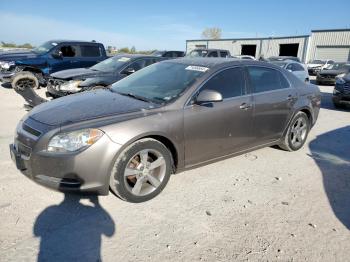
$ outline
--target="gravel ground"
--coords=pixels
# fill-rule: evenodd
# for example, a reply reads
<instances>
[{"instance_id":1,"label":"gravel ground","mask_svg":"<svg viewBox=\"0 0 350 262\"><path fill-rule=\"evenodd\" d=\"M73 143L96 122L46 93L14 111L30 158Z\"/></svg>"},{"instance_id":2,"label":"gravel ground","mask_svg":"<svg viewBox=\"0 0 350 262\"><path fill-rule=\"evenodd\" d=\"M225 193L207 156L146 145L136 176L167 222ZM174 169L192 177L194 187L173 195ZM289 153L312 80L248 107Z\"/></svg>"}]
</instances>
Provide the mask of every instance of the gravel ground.
<instances>
[{"instance_id":1,"label":"gravel ground","mask_svg":"<svg viewBox=\"0 0 350 262\"><path fill-rule=\"evenodd\" d=\"M350 110L336 110L330 100L333 87L321 87L323 98L319 120L309 135L307 143L300 151L292 153L273 148L266 148L172 176L165 190L153 200L140 204L124 203L111 194L105 197L93 197L65 195L39 186L23 176L10 160L8 146L12 141L16 124L25 113L22 99L10 89L0 88L0 171L0 261L7 261L70 261L165 261L349 261L350 254Z\"/></svg>"}]
</instances>

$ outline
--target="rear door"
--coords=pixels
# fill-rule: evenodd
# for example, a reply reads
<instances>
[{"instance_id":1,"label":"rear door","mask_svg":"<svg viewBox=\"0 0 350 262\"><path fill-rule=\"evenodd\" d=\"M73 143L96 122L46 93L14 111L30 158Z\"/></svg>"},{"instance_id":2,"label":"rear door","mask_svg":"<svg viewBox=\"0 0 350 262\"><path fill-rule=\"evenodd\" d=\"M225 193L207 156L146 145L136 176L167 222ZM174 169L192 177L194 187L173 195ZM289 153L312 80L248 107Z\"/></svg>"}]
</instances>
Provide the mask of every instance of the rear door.
<instances>
[{"instance_id":1,"label":"rear door","mask_svg":"<svg viewBox=\"0 0 350 262\"><path fill-rule=\"evenodd\" d=\"M244 74L242 68L238 67L225 69L212 76L194 95L191 103L185 107L184 112L185 160L186 166L191 166L196 164L202 162L250 147L253 140L252 131L252 106L251 96L247 94ZM199 105L194 102L197 94L201 91L206 89L218 91L223 95L223 102L218 102Z\"/></svg>"},{"instance_id":2,"label":"rear door","mask_svg":"<svg viewBox=\"0 0 350 262\"><path fill-rule=\"evenodd\" d=\"M293 112L293 106L296 102L297 98L297 93L296 89L292 87L287 79L279 70L267 67L253 66L248 66L247 71L252 92L253 92L253 100L254 108L253 112L254 120L254 126L253 131L255 139L255 145L258 145L275 141L281 137Z\"/></svg>"},{"instance_id":3,"label":"rear door","mask_svg":"<svg viewBox=\"0 0 350 262\"><path fill-rule=\"evenodd\" d=\"M80 48L80 54L78 58L77 56L77 60L80 66L78 67L86 68L90 67L103 60L101 59L102 55L102 51L99 45L95 45L83 44L79 46Z\"/></svg>"}]
</instances>

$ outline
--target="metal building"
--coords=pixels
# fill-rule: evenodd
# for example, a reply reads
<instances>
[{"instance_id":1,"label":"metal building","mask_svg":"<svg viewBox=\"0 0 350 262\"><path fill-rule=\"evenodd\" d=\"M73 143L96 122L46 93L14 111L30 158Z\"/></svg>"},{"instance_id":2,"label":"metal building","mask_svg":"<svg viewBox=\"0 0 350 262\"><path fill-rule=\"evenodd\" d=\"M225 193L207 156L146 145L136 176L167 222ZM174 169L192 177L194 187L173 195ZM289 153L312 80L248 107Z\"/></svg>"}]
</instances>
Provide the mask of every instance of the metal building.
<instances>
[{"instance_id":1,"label":"metal building","mask_svg":"<svg viewBox=\"0 0 350 262\"><path fill-rule=\"evenodd\" d=\"M331 59L338 62L343 62L350 61L350 29L335 29L333 30L315 30L311 31L310 43L309 43L307 61L318 59L322 60Z\"/></svg>"},{"instance_id":2,"label":"metal building","mask_svg":"<svg viewBox=\"0 0 350 262\"><path fill-rule=\"evenodd\" d=\"M273 56L296 56L302 61L307 62L316 59L331 59L335 61L346 61L350 60L349 54L350 46L350 29L338 29L334 30L313 30L310 35L304 35L281 37L253 38L220 39L216 40L186 40L186 51L189 52L194 49L199 48L209 48L226 49L230 51L231 55L251 55L258 59L259 57L263 56L266 58Z\"/></svg>"}]
</instances>

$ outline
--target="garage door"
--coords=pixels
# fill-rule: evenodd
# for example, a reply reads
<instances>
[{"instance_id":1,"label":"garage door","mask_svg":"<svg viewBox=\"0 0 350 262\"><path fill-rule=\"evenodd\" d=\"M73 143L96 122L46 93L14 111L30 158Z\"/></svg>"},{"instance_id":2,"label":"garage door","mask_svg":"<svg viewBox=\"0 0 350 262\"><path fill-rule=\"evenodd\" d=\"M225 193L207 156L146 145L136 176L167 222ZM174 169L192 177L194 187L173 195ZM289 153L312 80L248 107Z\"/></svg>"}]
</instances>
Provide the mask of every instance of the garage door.
<instances>
[{"instance_id":1,"label":"garage door","mask_svg":"<svg viewBox=\"0 0 350 262\"><path fill-rule=\"evenodd\" d=\"M323 60L330 59L331 59L338 62L345 62L350 60L350 48L349 46L341 47L327 47L317 46L316 50L316 54L315 59Z\"/></svg>"}]
</instances>

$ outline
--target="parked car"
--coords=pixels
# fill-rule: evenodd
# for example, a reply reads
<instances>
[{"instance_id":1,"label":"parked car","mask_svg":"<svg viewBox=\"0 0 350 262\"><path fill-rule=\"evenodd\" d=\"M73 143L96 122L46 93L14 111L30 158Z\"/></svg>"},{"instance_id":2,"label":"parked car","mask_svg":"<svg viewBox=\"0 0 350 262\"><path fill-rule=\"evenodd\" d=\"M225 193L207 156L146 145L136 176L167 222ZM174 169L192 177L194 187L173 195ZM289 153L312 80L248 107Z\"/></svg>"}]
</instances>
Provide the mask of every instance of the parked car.
<instances>
[{"instance_id":1,"label":"parked car","mask_svg":"<svg viewBox=\"0 0 350 262\"><path fill-rule=\"evenodd\" d=\"M247 55L236 55L238 56L233 56L233 58L242 59L255 60L257 59L253 56Z\"/></svg>"},{"instance_id":2,"label":"parked car","mask_svg":"<svg viewBox=\"0 0 350 262\"><path fill-rule=\"evenodd\" d=\"M273 57L269 57L268 60L269 61L280 61L291 60L301 63L301 61L298 57L290 56L271 56Z\"/></svg>"},{"instance_id":3,"label":"parked car","mask_svg":"<svg viewBox=\"0 0 350 262\"><path fill-rule=\"evenodd\" d=\"M185 56L190 57L222 57L226 58L231 57L230 53L228 50L218 49L195 49Z\"/></svg>"},{"instance_id":4,"label":"parked car","mask_svg":"<svg viewBox=\"0 0 350 262\"><path fill-rule=\"evenodd\" d=\"M309 76L308 71L304 65L300 63L296 62L292 60L286 60L282 61L272 61L270 62L285 69L291 72L295 75L301 80L307 82L309 82Z\"/></svg>"},{"instance_id":5,"label":"parked car","mask_svg":"<svg viewBox=\"0 0 350 262\"><path fill-rule=\"evenodd\" d=\"M51 40L29 51L23 52L11 52L3 54L0 54L0 65L1 69L0 78L3 82L11 83L14 88L20 89L24 86L29 86L36 89L39 85L46 86L46 76L55 72L67 69L89 67L107 58L104 46L100 43L92 42L57 40Z\"/></svg>"},{"instance_id":6,"label":"parked car","mask_svg":"<svg viewBox=\"0 0 350 262\"><path fill-rule=\"evenodd\" d=\"M350 64L348 63L334 63L330 69L324 69L322 70L317 74L316 81L317 84L329 84L334 85L336 80L336 77L339 75L346 74L350 72Z\"/></svg>"},{"instance_id":7,"label":"parked car","mask_svg":"<svg viewBox=\"0 0 350 262\"><path fill-rule=\"evenodd\" d=\"M89 68L70 69L57 72L50 75L47 88L47 96L54 98L56 98L72 94L89 90L108 86L121 79L143 68L159 61L164 60L164 58L160 57L138 54L121 54L105 60Z\"/></svg>"},{"instance_id":8,"label":"parked car","mask_svg":"<svg viewBox=\"0 0 350 262\"><path fill-rule=\"evenodd\" d=\"M143 202L156 196L165 188L171 174L231 156L240 154L266 146L277 145L288 151L296 151L304 145L310 129L316 122L319 112L321 95L317 86L301 81L289 72L269 63L248 60L224 59L219 58L197 59L183 58L163 61L147 67L113 84L111 88L81 93L45 103L36 107L20 121L17 127L14 142L10 147L11 156L17 167L24 175L42 185L62 191L91 192L102 194L108 194L109 189L123 200L134 202Z\"/></svg>"},{"instance_id":9,"label":"parked car","mask_svg":"<svg viewBox=\"0 0 350 262\"><path fill-rule=\"evenodd\" d=\"M156 51L151 54L152 56L168 58L168 59L175 58L184 57L185 53L186 52L180 51Z\"/></svg>"},{"instance_id":10,"label":"parked car","mask_svg":"<svg viewBox=\"0 0 350 262\"><path fill-rule=\"evenodd\" d=\"M311 75L315 75L322 70L331 68L334 63L334 61L332 60L314 60L307 64L308 71L310 76Z\"/></svg>"},{"instance_id":11,"label":"parked car","mask_svg":"<svg viewBox=\"0 0 350 262\"><path fill-rule=\"evenodd\" d=\"M335 87L334 87L332 100L335 107L342 107L348 105L349 107L350 103L350 73L346 74L345 73L340 75L336 78L336 80Z\"/></svg>"}]
</instances>

